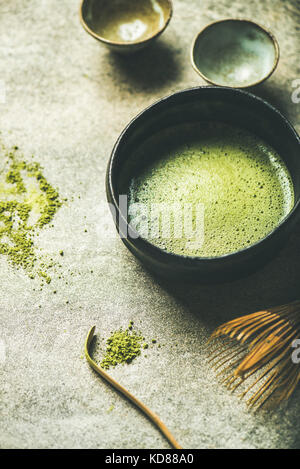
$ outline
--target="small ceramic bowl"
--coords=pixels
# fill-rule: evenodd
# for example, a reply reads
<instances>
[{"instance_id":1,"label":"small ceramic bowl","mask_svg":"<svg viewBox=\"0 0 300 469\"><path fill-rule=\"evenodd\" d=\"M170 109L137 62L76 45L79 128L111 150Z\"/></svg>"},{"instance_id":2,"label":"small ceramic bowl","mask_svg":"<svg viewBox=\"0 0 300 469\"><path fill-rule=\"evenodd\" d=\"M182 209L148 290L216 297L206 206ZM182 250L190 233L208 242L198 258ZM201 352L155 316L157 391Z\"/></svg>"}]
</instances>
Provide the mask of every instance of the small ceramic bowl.
<instances>
[{"instance_id":1,"label":"small ceramic bowl","mask_svg":"<svg viewBox=\"0 0 300 469\"><path fill-rule=\"evenodd\" d=\"M173 10L171 0L82 0L80 11L80 16L81 22L86 31L109 48L115 51L128 53L134 52L148 45L162 33L168 25L171 18Z\"/></svg>"},{"instance_id":2,"label":"small ceramic bowl","mask_svg":"<svg viewBox=\"0 0 300 469\"><path fill-rule=\"evenodd\" d=\"M205 27L196 37L192 47L191 58L193 67L200 75L204 79L211 84L236 88L244 88L256 85L267 79L274 72L279 60L279 46L274 36L267 30L261 26L249 20L241 19L227 19L211 23Z\"/></svg>"},{"instance_id":3,"label":"small ceramic bowl","mask_svg":"<svg viewBox=\"0 0 300 469\"><path fill-rule=\"evenodd\" d=\"M121 134L113 150L108 166L106 182L107 195L118 231L125 245L147 268L158 275L168 278L196 279L206 283L223 281L249 274L273 256L292 232L295 225L300 220L300 139L296 132L284 116L270 104L258 97L243 90L221 87L204 86L178 92L153 104L131 121ZM128 209L121 196L129 192L133 176L148 165L148 159L136 159L133 154L149 138L173 127L194 123L199 121L222 122L244 129L261 138L274 148L285 161L293 180L295 199L294 207L284 220L270 233L258 242L239 251L222 256L209 258L178 255L161 249L140 236L128 222ZM153 153L157 150L154 146Z\"/></svg>"}]
</instances>

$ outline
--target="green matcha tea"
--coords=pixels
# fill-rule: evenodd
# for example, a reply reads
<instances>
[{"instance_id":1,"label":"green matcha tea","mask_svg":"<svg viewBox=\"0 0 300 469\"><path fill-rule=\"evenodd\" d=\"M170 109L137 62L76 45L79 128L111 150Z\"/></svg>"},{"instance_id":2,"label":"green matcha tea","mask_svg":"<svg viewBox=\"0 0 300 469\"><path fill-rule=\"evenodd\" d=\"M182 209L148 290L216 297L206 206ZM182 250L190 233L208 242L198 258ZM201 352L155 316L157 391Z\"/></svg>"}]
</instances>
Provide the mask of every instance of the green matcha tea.
<instances>
[{"instance_id":1,"label":"green matcha tea","mask_svg":"<svg viewBox=\"0 0 300 469\"><path fill-rule=\"evenodd\" d=\"M291 177L285 164L277 152L261 139L243 130L219 123L199 123L178 126L161 132L144 143L134 155L135 161L143 161L143 167L131 181L129 193L129 221L141 235L157 246L169 252L187 256L211 257L220 256L240 250L253 244L266 236L288 215L294 204L294 192ZM178 224L184 226L183 219L186 215L187 207L192 214L192 223L196 224L197 207L203 207L203 242L197 245L184 232L179 236ZM153 216L153 207L163 206L165 211L169 209L170 235L163 233L161 218L157 226L159 215Z\"/></svg>"}]
</instances>

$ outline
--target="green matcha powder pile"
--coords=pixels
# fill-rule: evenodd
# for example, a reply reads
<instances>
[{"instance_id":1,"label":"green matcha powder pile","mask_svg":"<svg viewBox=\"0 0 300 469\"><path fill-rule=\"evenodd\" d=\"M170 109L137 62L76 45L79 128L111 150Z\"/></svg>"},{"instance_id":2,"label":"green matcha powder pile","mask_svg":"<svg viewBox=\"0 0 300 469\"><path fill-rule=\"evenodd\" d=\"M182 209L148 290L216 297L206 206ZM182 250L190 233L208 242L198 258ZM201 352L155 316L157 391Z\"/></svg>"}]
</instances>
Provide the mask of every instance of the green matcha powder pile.
<instances>
[{"instance_id":1,"label":"green matcha powder pile","mask_svg":"<svg viewBox=\"0 0 300 469\"><path fill-rule=\"evenodd\" d=\"M48 183L42 172L41 166L37 163L29 163L18 159L16 153L19 148L15 147L12 151L5 153L6 158L0 176L0 254L5 255L13 266L24 269L32 279L37 273L45 283L51 283L51 278L47 273L47 269L51 264L40 262L38 268L36 266L39 259L36 253L35 236L38 236L38 232L52 221L57 211L62 205L58 192Z\"/></svg>"},{"instance_id":2,"label":"green matcha powder pile","mask_svg":"<svg viewBox=\"0 0 300 469\"><path fill-rule=\"evenodd\" d=\"M132 362L132 360L141 354L142 346L144 349L148 348L148 344L144 343L144 337L133 330L133 321L131 321L128 328L124 330L122 328L112 333L110 337L106 342L107 346L106 348L105 355L101 363L101 367L105 369L109 369L110 367L114 367L119 364L123 364Z\"/></svg>"}]
</instances>

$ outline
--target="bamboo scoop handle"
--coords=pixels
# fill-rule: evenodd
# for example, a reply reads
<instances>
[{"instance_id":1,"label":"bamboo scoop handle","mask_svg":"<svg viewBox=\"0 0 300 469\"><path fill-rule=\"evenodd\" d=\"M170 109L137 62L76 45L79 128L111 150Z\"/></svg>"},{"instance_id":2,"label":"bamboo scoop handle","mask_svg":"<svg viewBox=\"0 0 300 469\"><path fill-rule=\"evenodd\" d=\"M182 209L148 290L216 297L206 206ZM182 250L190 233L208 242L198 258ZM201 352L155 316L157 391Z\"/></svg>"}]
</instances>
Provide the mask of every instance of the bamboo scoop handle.
<instances>
[{"instance_id":1,"label":"bamboo scoop handle","mask_svg":"<svg viewBox=\"0 0 300 469\"><path fill-rule=\"evenodd\" d=\"M168 429L164 423L160 420L158 416L139 400L134 396L125 388L121 385L108 374L104 369L97 365L95 361L90 357L89 351L89 347L94 335L95 330L97 326L93 326L89 332L87 338L85 342L85 355L88 362L91 367L104 379L113 387L122 394L144 413L154 424L171 444L173 448L178 449L182 449L182 448Z\"/></svg>"}]
</instances>

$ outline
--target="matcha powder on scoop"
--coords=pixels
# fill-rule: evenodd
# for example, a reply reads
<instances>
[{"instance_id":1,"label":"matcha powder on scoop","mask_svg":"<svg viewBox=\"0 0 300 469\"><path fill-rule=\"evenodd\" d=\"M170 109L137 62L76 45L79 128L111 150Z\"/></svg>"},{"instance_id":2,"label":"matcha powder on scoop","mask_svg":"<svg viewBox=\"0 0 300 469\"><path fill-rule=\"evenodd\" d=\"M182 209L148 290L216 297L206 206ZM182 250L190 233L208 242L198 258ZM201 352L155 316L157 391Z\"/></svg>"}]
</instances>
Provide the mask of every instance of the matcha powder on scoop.
<instances>
[{"instance_id":1,"label":"matcha powder on scoop","mask_svg":"<svg viewBox=\"0 0 300 469\"><path fill-rule=\"evenodd\" d=\"M105 369L109 369L110 367L114 367L119 364L129 363L139 355L141 354L142 347L146 348L147 344L144 343L144 337L133 330L133 321L131 321L127 329L123 330L122 328L112 333L110 337L106 340L106 349L105 354L100 366Z\"/></svg>"}]
</instances>

